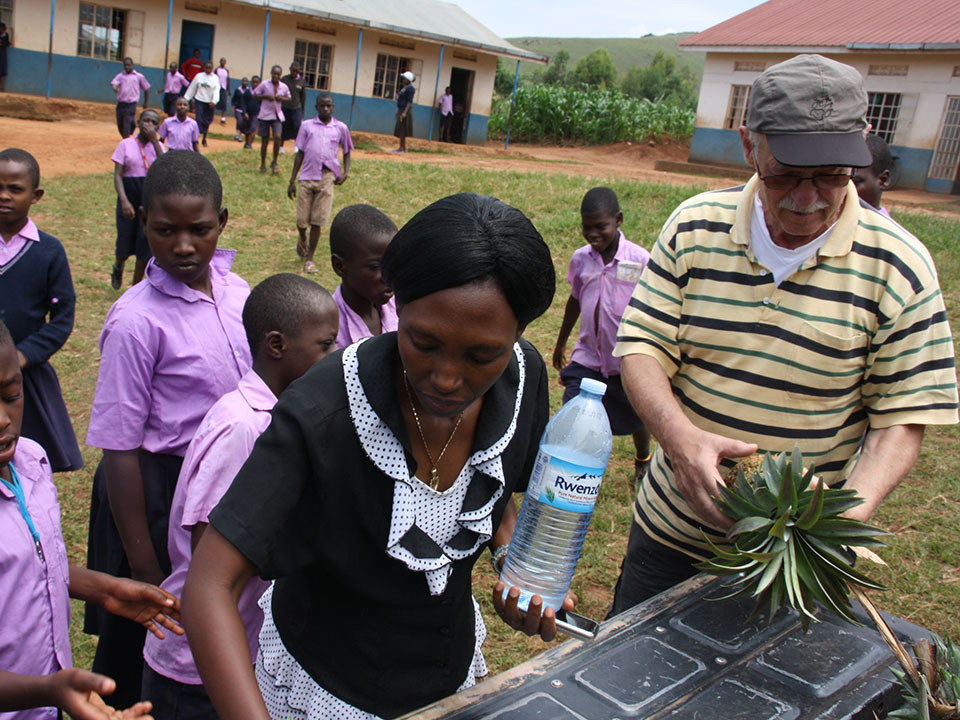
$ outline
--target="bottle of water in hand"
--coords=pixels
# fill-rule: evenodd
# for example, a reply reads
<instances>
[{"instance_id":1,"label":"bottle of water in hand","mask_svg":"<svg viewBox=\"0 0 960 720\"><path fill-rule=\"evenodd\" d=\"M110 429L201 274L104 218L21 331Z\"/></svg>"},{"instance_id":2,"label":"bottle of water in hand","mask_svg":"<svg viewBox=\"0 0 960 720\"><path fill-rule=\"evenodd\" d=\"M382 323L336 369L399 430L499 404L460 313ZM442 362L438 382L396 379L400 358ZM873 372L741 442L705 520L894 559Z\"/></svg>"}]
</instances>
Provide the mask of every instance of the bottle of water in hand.
<instances>
[{"instance_id":1,"label":"bottle of water in hand","mask_svg":"<svg viewBox=\"0 0 960 720\"><path fill-rule=\"evenodd\" d=\"M533 594L541 595L544 605L560 610L572 579L612 448L612 435L607 415L601 400L607 386L599 381L584 377L581 381L579 394L561 408L548 424L540 443L540 450L528 487L500 577L506 586L505 595L513 585L520 589L519 608L526 610Z\"/></svg>"}]
</instances>

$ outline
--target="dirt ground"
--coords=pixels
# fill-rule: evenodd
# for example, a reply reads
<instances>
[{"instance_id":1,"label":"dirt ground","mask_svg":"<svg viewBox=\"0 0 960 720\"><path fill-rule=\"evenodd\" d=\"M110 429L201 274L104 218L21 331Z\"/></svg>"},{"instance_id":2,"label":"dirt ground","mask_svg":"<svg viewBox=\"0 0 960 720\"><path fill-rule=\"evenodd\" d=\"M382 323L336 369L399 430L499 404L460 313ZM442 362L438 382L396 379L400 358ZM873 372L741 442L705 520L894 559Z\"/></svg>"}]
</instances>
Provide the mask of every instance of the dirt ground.
<instances>
[{"instance_id":1,"label":"dirt ground","mask_svg":"<svg viewBox=\"0 0 960 720\"><path fill-rule=\"evenodd\" d=\"M557 173L615 179L627 179L722 188L743 182L733 177L709 177L655 170L655 163L660 160L686 162L689 149L687 145L675 142L645 143L618 143L609 145L568 147L514 143L505 151L502 141L488 141L484 146L458 145L415 139L407 140L412 151L404 155L393 154L397 142L392 136L357 132L352 135L356 144L355 159L370 157L399 162L428 162L436 165L467 166L486 170ZM113 105L5 93L0 95L0 147L23 147L36 155L45 176L75 175L112 171L111 155L118 141ZM884 194L884 205L954 216L960 212L960 198L911 190L894 190ZM234 121L230 116L223 127L216 120L210 130L208 151L242 149L233 139ZM292 142L287 142L285 150L293 152ZM160 98L150 100L158 106Z\"/></svg>"}]
</instances>

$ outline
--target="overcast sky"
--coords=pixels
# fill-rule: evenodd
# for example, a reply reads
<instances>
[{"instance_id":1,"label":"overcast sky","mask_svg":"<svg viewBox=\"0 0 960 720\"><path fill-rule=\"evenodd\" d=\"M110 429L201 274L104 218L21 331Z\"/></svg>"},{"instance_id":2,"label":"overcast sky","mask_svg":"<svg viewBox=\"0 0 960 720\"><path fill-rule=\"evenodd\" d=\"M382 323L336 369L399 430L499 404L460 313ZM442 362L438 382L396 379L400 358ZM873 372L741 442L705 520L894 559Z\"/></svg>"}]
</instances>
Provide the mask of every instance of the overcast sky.
<instances>
[{"instance_id":1,"label":"overcast sky","mask_svg":"<svg viewBox=\"0 0 960 720\"><path fill-rule=\"evenodd\" d=\"M675 32L703 30L763 2L764 0L592 0L588 2L565 0L451 0L501 37L535 36L558 37L638 37L650 33L658 35Z\"/></svg>"}]
</instances>

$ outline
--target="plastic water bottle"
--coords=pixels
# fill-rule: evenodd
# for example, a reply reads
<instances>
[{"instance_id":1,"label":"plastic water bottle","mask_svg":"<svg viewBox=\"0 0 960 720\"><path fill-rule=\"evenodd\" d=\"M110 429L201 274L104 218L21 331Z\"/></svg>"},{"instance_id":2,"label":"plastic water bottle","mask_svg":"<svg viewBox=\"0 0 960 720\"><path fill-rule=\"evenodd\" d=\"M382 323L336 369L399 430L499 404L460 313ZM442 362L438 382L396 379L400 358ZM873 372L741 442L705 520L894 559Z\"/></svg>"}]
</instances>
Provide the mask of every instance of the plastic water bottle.
<instances>
[{"instance_id":1,"label":"plastic water bottle","mask_svg":"<svg viewBox=\"0 0 960 720\"><path fill-rule=\"evenodd\" d=\"M607 387L603 382L584 377L581 381L579 394L561 408L548 424L541 439L540 448L500 577L507 587L505 594L513 585L521 590L518 606L525 611L533 594L542 596L544 606L560 609L573 576L612 448L612 435L608 418L601 399Z\"/></svg>"}]
</instances>

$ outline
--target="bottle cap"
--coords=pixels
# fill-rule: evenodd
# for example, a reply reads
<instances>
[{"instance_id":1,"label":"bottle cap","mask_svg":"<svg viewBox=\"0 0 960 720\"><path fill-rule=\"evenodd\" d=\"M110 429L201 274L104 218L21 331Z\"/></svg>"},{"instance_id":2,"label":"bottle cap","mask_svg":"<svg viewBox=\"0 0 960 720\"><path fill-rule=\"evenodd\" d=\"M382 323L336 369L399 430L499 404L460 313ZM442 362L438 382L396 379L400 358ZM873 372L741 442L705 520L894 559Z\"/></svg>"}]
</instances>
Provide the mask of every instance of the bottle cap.
<instances>
[{"instance_id":1,"label":"bottle cap","mask_svg":"<svg viewBox=\"0 0 960 720\"><path fill-rule=\"evenodd\" d=\"M603 396L607 388L606 384L604 382L590 378L582 378L580 382L580 390L583 391L600 396Z\"/></svg>"}]
</instances>

